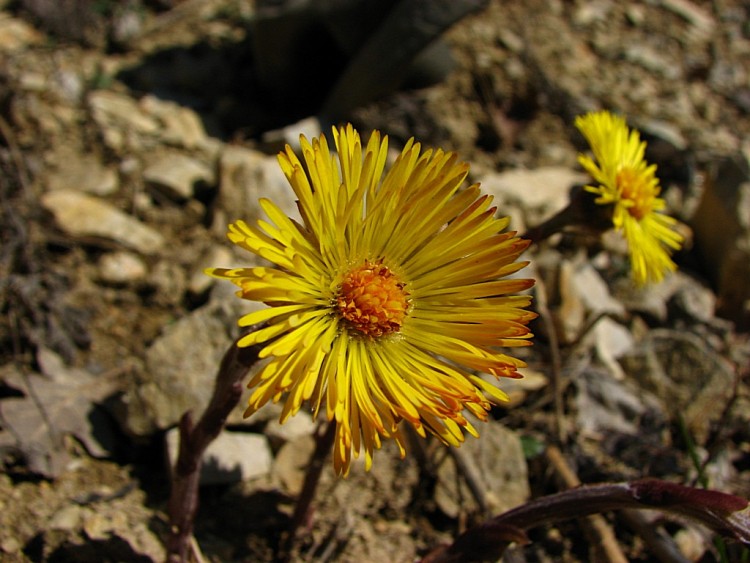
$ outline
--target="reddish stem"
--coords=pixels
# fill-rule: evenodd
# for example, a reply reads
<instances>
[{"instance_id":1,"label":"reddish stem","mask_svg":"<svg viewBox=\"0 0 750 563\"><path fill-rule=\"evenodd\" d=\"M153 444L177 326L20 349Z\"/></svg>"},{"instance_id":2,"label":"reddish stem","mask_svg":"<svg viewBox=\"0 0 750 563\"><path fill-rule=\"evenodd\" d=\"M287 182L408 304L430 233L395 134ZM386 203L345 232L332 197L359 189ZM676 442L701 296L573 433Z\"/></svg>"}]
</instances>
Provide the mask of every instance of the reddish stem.
<instances>
[{"instance_id":1,"label":"reddish stem","mask_svg":"<svg viewBox=\"0 0 750 563\"><path fill-rule=\"evenodd\" d=\"M319 425L315 436L316 442L314 451L308 466L302 490L296 504L288 534L282 543L279 555L279 561L286 561L290 559L299 530L309 522L312 504L320 479L324 463L333 445L336 432L336 421L331 421Z\"/></svg>"},{"instance_id":2,"label":"reddish stem","mask_svg":"<svg viewBox=\"0 0 750 563\"><path fill-rule=\"evenodd\" d=\"M171 563L186 562L195 519L199 503L198 487L203 454L208 446L221 432L232 409L236 407L242 395L243 381L248 371L258 359L259 346L239 348L236 340L224 355L217 375L213 395L201 418L194 427L190 411L184 414L180 422L180 443L178 456L172 477L171 493L168 508L170 528L167 543L167 561Z\"/></svg>"},{"instance_id":3,"label":"reddish stem","mask_svg":"<svg viewBox=\"0 0 750 563\"><path fill-rule=\"evenodd\" d=\"M459 536L452 545L436 549L423 559L421 563L457 563L463 561L494 561L500 558L511 541L522 543L526 540L525 531L540 525L620 509L656 509L695 520L721 534L750 545L750 508L746 499L715 491L694 488L655 479L643 479L636 482L585 486L536 499L489 520Z\"/></svg>"}]
</instances>

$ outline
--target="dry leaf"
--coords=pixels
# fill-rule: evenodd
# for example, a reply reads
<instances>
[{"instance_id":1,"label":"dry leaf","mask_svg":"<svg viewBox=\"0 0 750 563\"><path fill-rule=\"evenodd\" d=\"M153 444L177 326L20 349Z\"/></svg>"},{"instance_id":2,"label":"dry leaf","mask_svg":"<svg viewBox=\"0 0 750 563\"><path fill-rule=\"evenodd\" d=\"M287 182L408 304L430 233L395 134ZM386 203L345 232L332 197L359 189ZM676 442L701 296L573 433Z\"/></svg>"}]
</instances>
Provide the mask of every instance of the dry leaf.
<instances>
[{"instance_id":1,"label":"dry leaf","mask_svg":"<svg viewBox=\"0 0 750 563\"><path fill-rule=\"evenodd\" d=\"M40 349L37 358L44 374L34 373L24 374L8 363L0 376L6 385L23 393L22 397L7 397L0 402L3 430L0 434L0 448L15 447L22 453L30 469L47 477L54 477L64 470L68 461L68 454L63 445L63 436L72 435L81 441L91 455L103 457L108 453L96 436L110 430L105 425L106 419L96 413L94 405L110 396L119 389L119 373L106 376L95 376L83 370L67 367L55 353L46 349Z\"/></svg>"}]
</instances>

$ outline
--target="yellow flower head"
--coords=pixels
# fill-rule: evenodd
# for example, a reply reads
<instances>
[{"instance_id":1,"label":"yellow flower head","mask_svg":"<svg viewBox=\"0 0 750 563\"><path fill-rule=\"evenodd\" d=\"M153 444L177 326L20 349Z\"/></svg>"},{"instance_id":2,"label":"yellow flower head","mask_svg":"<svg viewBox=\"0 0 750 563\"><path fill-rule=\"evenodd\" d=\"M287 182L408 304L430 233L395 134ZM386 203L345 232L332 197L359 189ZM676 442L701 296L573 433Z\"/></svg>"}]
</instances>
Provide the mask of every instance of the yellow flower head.
<instances>
[{"instance_id":1,"label":"yellow flower head","mask_svg":"<svg viewBox=\"0 0 750 563\"><path fill-rule=\"evenodd\" d=\"M671 258L671 251L680 249L684 238L673 229L678 221L663 213L665 201L659 197L660 189L655 165L649 165L644 159L646 143L641 141L638 131L628 129L624 119L603 110L577 117L575 123L591 147L595 160L585 155L579 155L578 161L600 185L585 188L598 196L596 203L603 205L613 205L613 223L616 229L624 234L628 244L633 279L638 285L661 282L666 273L677 269Z\"/></svg>"},{"instance_id":2,"label":"yellow flower head","mask_svg":"<svg viewBox=\"0 0 750 563\"><path fill-rule=\"evenodd\" d=\"M310 142L301 136L304 166L289 146L277 158L297 197L302 224L287 217L269 199L259 201L270 221L258 221L257 228L238 220L228 228L230 241L275 264L271 267L206 270L209 275L230 280L240 287L239 297L265 302L269 307L240 318L241 327L264 322L268 325L240 339L239 346L267 343L259 355L271 360L248 384L253 390L246 416L270 401L284 400L281 423L294 414L307 402L316 416L322 404L329 420L335 419L334 465L337 473L348 474L351 458L364 450L367 470L382 438L394 438L404 456L404 438L398 423L406 419L422 437L429 431L445 443L458 446L464 439L463 430L477 436L463 409L485 421L491 402L507 400L506 394L471 371L476 370L498 376L516 377L523 362L500 352L497 347L529 345L530 297L510 295L533 286L533 279L503 279L527 265L516 260L529 243L504 231L510 221L497 218L489 196L481 196L478 184L460 190L469 170L453 153L425 150L411 139L389 171L384 175L388 139L375 132L364 149L358 133L351 126L333 131L337 154L331 154L325 136Z\"/></svg>"}]
</instances>

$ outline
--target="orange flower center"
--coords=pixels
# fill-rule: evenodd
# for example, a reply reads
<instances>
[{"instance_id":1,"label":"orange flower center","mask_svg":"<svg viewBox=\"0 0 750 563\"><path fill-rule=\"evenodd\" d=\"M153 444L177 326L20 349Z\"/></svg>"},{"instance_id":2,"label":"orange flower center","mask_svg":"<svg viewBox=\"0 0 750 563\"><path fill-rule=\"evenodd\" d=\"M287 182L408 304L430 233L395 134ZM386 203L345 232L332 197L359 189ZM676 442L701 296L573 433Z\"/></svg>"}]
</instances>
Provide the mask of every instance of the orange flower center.
<instances>
[{"instance_id":1,"label":"orange flower center","mask_svg":"<svg viewBox=\"0 0 750 563\"><path fill-rule=\"evenodd\" d=\"M652 211L655 194L653 185L649 181L649 174L639 173L631 168L623 168L617 173L616 182L621 194L621 198L631 203L628 212L637 219L640 220Z\"/></svg>"},{"instance_id":2,"label":"orange flower center","mask_svg":"<svg viewBox=\"0 0 750 563\"><path fill-rule=\"evenodd\" d=\"M405 289L405 284L387 267L380 262L371 262L366 260L364 264L348 272L344 278L335 302L339 314L350 327L367 336L378 337L399 331L409 307L408 293Z\"/></svg>"}]
</instances>

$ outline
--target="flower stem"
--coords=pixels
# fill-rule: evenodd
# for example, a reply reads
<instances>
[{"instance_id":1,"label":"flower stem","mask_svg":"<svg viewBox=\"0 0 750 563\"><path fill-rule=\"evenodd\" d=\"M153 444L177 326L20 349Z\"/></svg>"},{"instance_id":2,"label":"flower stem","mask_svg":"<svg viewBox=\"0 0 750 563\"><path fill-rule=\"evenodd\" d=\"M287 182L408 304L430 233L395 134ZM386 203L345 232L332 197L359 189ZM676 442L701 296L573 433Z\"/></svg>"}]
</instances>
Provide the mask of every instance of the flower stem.
<instances>
[{"instance_id":1,"label":"flower stem","mask_svg":"<svg viewBox=\"0 0 750 563\"><path fill-rule=\"evenodd\" d=\"M309 463L302 490L296 504L288 533L282 542L279 557L279 561L288 561L291 557L295 542L300 528L306 525L309 519L312 505L325 461L333 446L336 430L336 424L333 420L319 425L315 435L315 449Z\"/></svg>"},{"instance_id":2,"label":"flower stem","mask_svg":"<svg viewBox=\"0 0 750 563\"><path fill-rule=\"evenodd\" d=\"M598 234L603 232L612 227L612 210L596 204L594 197L580 186L576 186L571 190L569 204L564 208L542 223L527 230L521 237L530 240L536 245L555 234L573 228Z\"/></svg>"},{"instance_id":3,"label":"flower stem","mask_svg":"<svg viewBox=\"0 0 750 563\"><path fill-rule=\"evenodd\" d=\"M584 486L536 499L489 520L459 536L452 545L430 552L421 563L457 563L463 561L494 561L500 558L510 542L528 543L525 531L540 525L619 509L654 509L694 520L721 534L750 545L750 503L743 498L719 492L693 488L655 479L644 479L632 482Z\"/></svg>"},{"instance_id":4,"label":"flower stem","mask_svg":"<svg viewBox=\"0 0 750 563\"><path fill-rule=\"evenodd\" d=\"M168 507L170 529L167 541L167 561L171 563L186 562L199 501L198 490L202 457L207 447L218 435L223 428L230 412L238 403L242 394L243 380L248 371L257 360L261 346L239 348L236 340L229 348L222 359L217 375L213 395L200 420L195 425L190 410L184 414L179 424L180 442L178 456L172 476L171 492Z\"/></svg>"}]
</instances>

